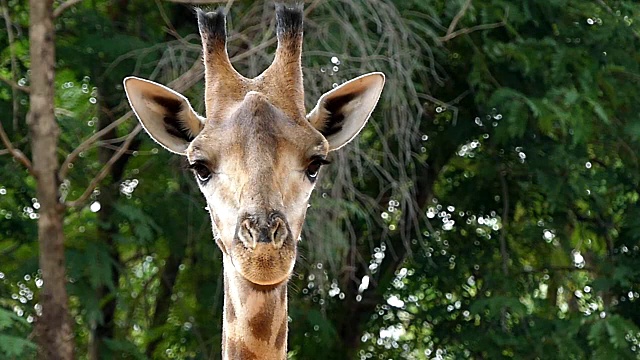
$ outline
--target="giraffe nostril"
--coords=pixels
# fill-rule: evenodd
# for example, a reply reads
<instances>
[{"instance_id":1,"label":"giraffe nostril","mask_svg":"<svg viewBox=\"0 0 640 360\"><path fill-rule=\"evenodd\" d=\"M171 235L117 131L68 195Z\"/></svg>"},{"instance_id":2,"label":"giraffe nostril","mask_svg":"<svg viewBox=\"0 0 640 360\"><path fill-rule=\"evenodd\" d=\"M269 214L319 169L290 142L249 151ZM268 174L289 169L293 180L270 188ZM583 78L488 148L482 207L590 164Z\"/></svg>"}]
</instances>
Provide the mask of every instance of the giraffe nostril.
<instances>
[{"instance_id":1,"label":"giraffe nostril","mask_svg":"<svg viewBox=\"0 0 640 360\"><path fill-rule=\"evenodd\" d=\"M237 228L237 239L241 241L248 249L256 249L259 243L271 243L275 249L281 248L289 235L289 229L282 213L274 211L266 216L254 214L252 215L247 214L240 218Z\"/></svg>"},{"instance_id":2,"label":"giraffe nostril","mask_svg":"<svg viewBox=\"0 0 640 360\"><path fill-rule=\"evenodd\" d=\"M243 243L248 247L254 249L256 246L257 240L257 236L253 233L252 228L253 227L250 219L244 219L239 227L238 236Z\"/></svg>"},{"instance_id":3,"label":"giraffe nostril","mask_svg":"<svg viewBox=\"0 0 640 360\"><path fill-rule=\"evenodd\" d=\"M288 231L285 223L283 219L278 216L273 223L272 227L272 231L273 245L276 249L281 247L286 239L288 235Z\"/></svg>"}]
</instances>

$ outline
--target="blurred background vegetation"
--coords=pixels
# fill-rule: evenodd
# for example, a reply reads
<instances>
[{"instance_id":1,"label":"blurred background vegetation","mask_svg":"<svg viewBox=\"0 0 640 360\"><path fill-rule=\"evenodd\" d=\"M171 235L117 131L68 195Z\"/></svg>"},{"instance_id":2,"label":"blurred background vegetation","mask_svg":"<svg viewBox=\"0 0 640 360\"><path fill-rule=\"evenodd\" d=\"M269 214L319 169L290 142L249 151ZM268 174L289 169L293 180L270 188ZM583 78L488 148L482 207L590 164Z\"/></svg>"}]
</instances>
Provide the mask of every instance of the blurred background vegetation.
<instances>
[{"instance_id":1,"label":"blurred background vegetation","mask_svg":"<svg viewBox=\"0 0 640 360\"><path fill-rule=\"evenodd\" d=\"M311 200L299 259L290 286L290 359L640 359L640 6L635 0L319 0L305 2L304 74L308 109L329 88L368 71L383 71L388 78L383 96L367 127L355 142L334 155ZM69 305L74 324L76 356L81 359L218 359L220 355L222 300L221 255L213 240L203 198L181 162L141 133L130 134L137 124L126 102L121 80L130 74L148 78L183 91L199 113L204 113L201 50L193 6L228 6L229 52L235 67L246 76L256 76L271 62L275 43L273 8L271 1L81 0L56 17L56 118L62 131L58 150L62 167L60 196L75 200L126 140L127 147L83 206L68 207L64 219ZM38 262L37 226L39 206L33 177L4 150L0 150L0 358L21 359L36 357L32 329L39 312L38 296L42 283ZM24 120L29 107L29 13L25 0L1 0L0 65L0 120L14 146L30 156L30 137Z\"/></svg>"}]
</instances>

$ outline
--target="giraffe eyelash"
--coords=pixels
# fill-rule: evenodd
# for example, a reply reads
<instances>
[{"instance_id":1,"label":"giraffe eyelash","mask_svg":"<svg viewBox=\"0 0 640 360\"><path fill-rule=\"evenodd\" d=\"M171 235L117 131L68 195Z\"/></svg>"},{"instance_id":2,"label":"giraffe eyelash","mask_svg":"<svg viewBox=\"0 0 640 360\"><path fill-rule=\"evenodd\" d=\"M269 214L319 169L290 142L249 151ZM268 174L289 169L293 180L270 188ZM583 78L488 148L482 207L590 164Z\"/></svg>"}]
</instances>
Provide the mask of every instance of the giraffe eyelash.
<instances>
[{"instance_id":1,"label":"giraffe eyelash","mask_svg":"<svg viewBox=\"0 0 640 360\"><path fill-rule=\"evenodd\" d=\"M326 165L331 164L331 161L327 160L324 156L318 155L316 156L311 157L311 159L310 163L316 163L320 165Z\"/></svg>"},{"instance_id":2,"label":"giraffe eyelash","mask_svg":"<svg viewBox=\"0 0 640 360\"><path fill-rule=\"evenodd\" d=\"M214 172L211 171L204 161L195 161L187 166L190 168L188 169L192 170L198 180L199 181L204 184L205 183L209 180Z\"/></svg>"}]
</instances>

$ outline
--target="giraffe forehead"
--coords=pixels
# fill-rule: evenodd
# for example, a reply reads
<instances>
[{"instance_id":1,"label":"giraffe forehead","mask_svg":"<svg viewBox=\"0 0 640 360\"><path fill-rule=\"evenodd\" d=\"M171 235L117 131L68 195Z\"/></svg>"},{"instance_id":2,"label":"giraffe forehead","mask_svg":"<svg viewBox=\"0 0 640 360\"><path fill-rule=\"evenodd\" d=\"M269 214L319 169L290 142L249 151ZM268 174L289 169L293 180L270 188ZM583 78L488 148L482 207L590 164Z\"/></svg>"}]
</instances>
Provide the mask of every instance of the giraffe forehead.
<instances>
[{"instance_id":1,"label":"giraffe forehead","mask_svg":"<svg viewBox=\"0 0 640 360\"><path fill-rule=\"evenodd\" d=\"M192 144L190 154L195 150L204 152L206 157L216 156L239 157L248 160L261 160L266 161L292 157L308 157L318 154L326 154L328 147L326 139L304 119L292 119L258 92L250 92L232 114L225 119L219 120L209 120L201 133Z\"/></svg>"}]
</instances>

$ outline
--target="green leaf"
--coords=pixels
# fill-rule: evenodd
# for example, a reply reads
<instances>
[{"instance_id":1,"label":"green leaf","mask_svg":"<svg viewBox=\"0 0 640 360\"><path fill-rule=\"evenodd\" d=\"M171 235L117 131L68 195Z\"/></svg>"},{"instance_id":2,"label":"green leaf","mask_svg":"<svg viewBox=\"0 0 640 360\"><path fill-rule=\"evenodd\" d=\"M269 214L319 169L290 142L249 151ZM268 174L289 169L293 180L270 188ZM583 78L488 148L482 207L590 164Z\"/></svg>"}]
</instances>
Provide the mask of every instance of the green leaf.
<instances>
[{"instance_id":1,"label":"green leaf","mask_svg":"<svg viewBox=\"0 0 640 360\"><path fill-rule=\"evenodd\" d=\"M25 319L17 315L12 311L7 310L0 308L0 330L10 329L15 326L15 323L28 324Z\"/></svg>"},{"instance_id":2,"label":"green leaf","mask_svg":"<svg viewBox=\"0 0 640 360\"><path fill-rule=\"evenodd\" d=\"M594 112L602 122L608 125L612 124L611 123L609 118L606 112L600 103L586 96L585 101L589 104L590 104Z\"/></svg>"},{"instance_id":3,"label":"green leaf","mask_svg":"<svg viewBox=\"0 0 640 360\"><path fill-rule=\"evenodd\" d=\"M36 345L30 341L19 337L7 335L0 334L0 352L8 357L27 358L27 355L30 354L36 350Z\"/></svg>"},{"instance_id":4,"label":"green leaf","mask_svg":"<svg viewBox=\"0 0 640 360\"><path fill-rule=\"evenodd\" d=\"M608 317L606 322L606 326L607 332L611 343L616 349L620 350L624 349L628 350L630 346L630 342L626 338L628 334L635 334L640 333L640 329L632 322L620 316L620 315L615 314Z\"/></svg>"}]
</instances>

